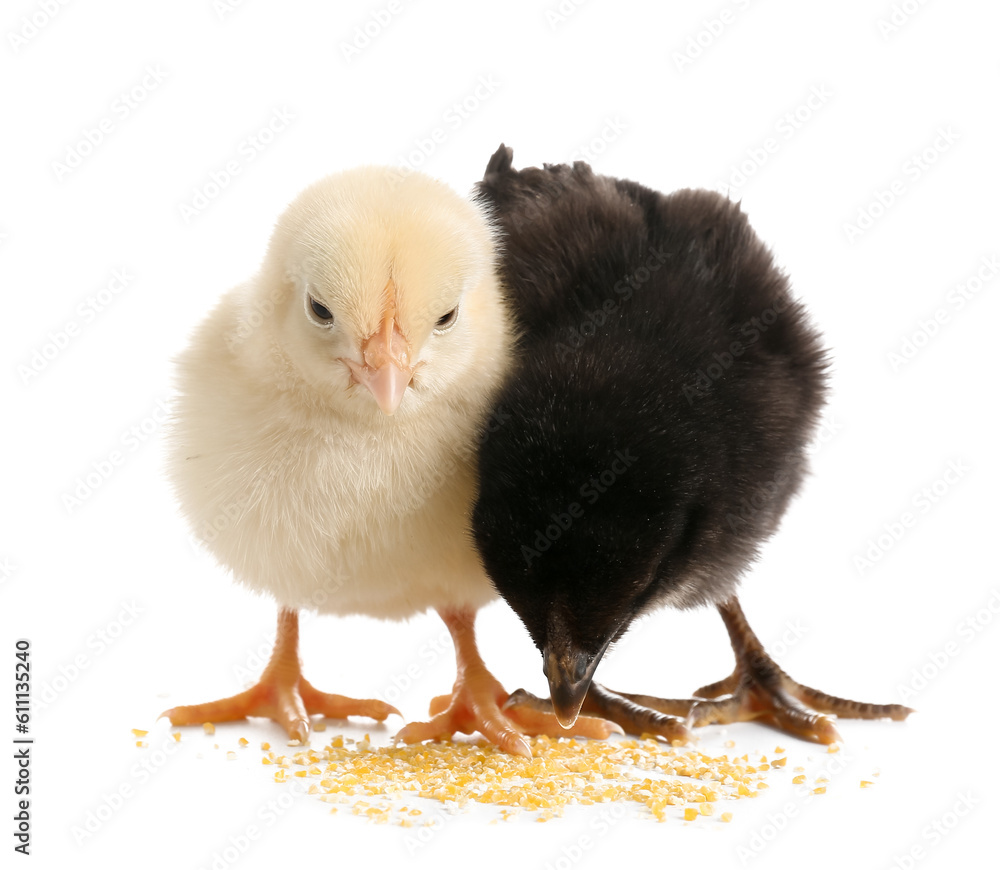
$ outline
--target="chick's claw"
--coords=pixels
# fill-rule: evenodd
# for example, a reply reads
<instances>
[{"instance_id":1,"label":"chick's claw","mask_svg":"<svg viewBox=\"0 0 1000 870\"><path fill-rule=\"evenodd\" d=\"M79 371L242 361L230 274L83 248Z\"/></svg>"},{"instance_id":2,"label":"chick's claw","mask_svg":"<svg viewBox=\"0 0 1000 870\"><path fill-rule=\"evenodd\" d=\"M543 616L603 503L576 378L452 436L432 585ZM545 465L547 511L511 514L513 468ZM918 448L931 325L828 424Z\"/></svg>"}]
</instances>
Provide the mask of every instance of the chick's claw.
<instances>
[{"instance_id":1,"label":"chick's claw","mask_svg":"<svg viewBox=\"0 0 1000 870\"><path fill-rule=\"evenodd\" d=\"M310 715L320 715L331 718L345 718L349 716L365 716L381 721L391 714L401 715L394 707L378 700L359 700L318 691L302 676L298 652L298 614L291 610L281 610L278 619L278 631L272 656L258 683L249 689L231 697L207 703L175 707L163 712L160 717L167 716L173 725L189 725L240 720L252 716L268 718L282 726L290 738L304 742L310 735Z\"/></svg>"},{"instance_id":2,"label":"chick's claw","mask_svg":"<svg viewBox=\"0 0 1000 870\"><path fill-rule=\"evenodd\" d=\"M436 697L431 705L432 718L426 722L409 723L397 735L397 739L407 743L414 743L426 740L447 740L456 732L471 734L478 731L504 751L527 758L532 756L530 748L523 736L500 709L508 696L499 682L482 666L466 663L466 668L459 673L452 695Z\"/></svg>"},{"instance_id":3,"label":"chick's claw","mask_svg":"<svg viewBox=\"0 0 1000 870\"><path fill-rule=\"evenodd\" d=\"M737 598L717 607L729 632L737 663L734 672L727 678L699 689L692 700L669 700L639 694L617 693L637 705L660 712L687 716L688 724L697 727L710 724L727 724L740 721L759 720L800 738L822 744L838 743L841 738L833 721L826 713L845 718L904 720L913 710L898 704L880 705L858 702L833 696L800 684L787 675L767 653L747 622Z\"/></svg>"},{"instance_id":4,"label":"chick's claw","mask_svg":"<svg viewBox=\"0 0 1000 870\"><path fill-rule=\"evenodd\" d=\"M569 730L563 729L552 712L538 708L542 702L523 691L510 696L486 667L477 649L474 630L475 612L470 610L441 610L440 614L451 634L455 646L458 671L452 694L434 698L430 706L431 719L426 722L410 723L399 732L396 739L410 744L427 740L447 740L456 732L470 734L478 731L504 751L527 758L533 757L525 735L568 736L572 734L605 738L617 728L613 724L583 717L576 728Z\"/></svg>"}]
</instances>

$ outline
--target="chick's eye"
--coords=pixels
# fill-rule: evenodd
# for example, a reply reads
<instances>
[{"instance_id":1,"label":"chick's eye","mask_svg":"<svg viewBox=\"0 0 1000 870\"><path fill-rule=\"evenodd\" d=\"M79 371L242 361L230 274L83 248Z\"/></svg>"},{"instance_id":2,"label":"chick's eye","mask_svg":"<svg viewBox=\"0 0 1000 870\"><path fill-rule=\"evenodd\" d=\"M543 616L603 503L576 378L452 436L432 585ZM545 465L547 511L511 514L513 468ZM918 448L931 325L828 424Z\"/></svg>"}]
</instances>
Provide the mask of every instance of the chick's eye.
<instances>
[{"instance_id":1,"label":"chick's eye","mask_svg":"<svg viewBox=\"0 0 1000 870\"><path fill-rule=\"evenodd\" d=\"M334 318L332 312L310 295L308 300L310 313L316 321L324 325L332 324Z\"/></svg>"},{"instance_id":2,"label":"chick's eye","mask_svg":"<svg viewBox=\"0 0 1000 870\"><path fill-rule=\"evenodd\" d=\"M443 331L452 326L457 319L458 307L456 307L438 319L435 325L435 331Z\"/></svg>"}]
</instances>

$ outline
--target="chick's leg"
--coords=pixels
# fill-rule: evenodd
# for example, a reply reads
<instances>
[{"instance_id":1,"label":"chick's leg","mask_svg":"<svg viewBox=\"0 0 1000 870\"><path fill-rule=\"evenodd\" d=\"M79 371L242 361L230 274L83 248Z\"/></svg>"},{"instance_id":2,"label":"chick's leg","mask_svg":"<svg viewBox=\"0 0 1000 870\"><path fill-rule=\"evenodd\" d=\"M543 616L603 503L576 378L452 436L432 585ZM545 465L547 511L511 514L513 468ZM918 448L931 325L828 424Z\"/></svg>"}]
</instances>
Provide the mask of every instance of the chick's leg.
<instances>
[{"instance_id":1,"label":"chick's leg","mask_svg":"<svg viewBox=\"0 0 1000 870\"><path fill-rule=\"evenodd\" d=\"M674 701L636 694L616 693L638 705L657 711L687 716L689 724L696 726L758 719L801 738L825 745L841 740L832 720L826 714L833 714L843 718L904 720L913 710L899 704L877 705L835 697L803 685L790 678L770 657L748 624L736 597L718 607L729 634L736 659L736 668L729 677L698 690L695 694L704 700Z\"/></svg>"},{"instance_id":2,"label":"chick's leg","mask_svg":"<svg viewBox=\"0 0 1000 870\"><path fill-rule=\"evenodd\" d=\"M572 732L563 729L553 713L528 708L502 709L510 696L488 670L478 652L474 628L475 611L467 609L438 611L452 636L456 651L457 677L451 695L435 697L430 706L431 719L427 722L409 723L398 733L397 739L410 743L432 740L446 740L456 732L469 734L478 731L506 752L530 758L531 750L523 734L566 736L570 734L603 738L620 729L612 723L581 716Z\"/></svg>"},{"instance_id":3,"label":"chick's leg","mask_svg":"<svg viewBox=\"0 0 1000 870\"><path fill-rule=\"evenodd\" d=\"M302 676L298 648L298 612L281 608L278 615L277 635L272 655L257 684L245 691L227 698L203 704L175 707L163 712L175 726L237 720L252 716L269 718L284 727L290 738L305 741L310 735L310 713L333 718L345 718L353 715L364 716L382 721L391 713L400 714L395 708L379 700L359 700L318 691Z\"/></svg>"}]
</instances>

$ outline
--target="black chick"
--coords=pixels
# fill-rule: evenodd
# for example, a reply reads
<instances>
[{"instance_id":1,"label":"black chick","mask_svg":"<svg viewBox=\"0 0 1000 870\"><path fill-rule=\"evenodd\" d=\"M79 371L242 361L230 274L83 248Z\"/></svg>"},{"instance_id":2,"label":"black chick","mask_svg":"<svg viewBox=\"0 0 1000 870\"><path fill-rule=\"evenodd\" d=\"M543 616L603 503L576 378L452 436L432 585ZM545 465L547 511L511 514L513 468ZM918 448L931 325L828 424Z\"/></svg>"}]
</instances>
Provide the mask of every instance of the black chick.
<instances>
[{"instance_id":1,"label":"black chick","mask_svg":"<svg viewBox=\"0 0 1000 870\"><path fill-rule=\"evenodd\" d=\"M595 175L586 163L513 170L511 149L501 146L490 161L476 196L490 207L503 235L501 272L522 334L516 363L496 400L495 427L480 444L473 530L481 556L497 590L520 617L541 653L555 711L564 726L573 723L582 708L613 720L628 730L682 738L688 725L760 718L797 735L825 743L840 739L827 713L859 718L904 718L911 710L899 705L875 706L832 697L793 682L769 657L747 624L735 595L739 577L777 526L806 469L806 450L824 401L827 361L821 339L738 205L711 191L686 189L666 196L634 182ZM614 692L591 682L601 657L639 615L664 605L685 608L716 604L729 631L737 662L733 675L695 693L705 699L674 701ZM523 691L516 696L524 703L543 704Z\"/></svg>"}]
</instances>

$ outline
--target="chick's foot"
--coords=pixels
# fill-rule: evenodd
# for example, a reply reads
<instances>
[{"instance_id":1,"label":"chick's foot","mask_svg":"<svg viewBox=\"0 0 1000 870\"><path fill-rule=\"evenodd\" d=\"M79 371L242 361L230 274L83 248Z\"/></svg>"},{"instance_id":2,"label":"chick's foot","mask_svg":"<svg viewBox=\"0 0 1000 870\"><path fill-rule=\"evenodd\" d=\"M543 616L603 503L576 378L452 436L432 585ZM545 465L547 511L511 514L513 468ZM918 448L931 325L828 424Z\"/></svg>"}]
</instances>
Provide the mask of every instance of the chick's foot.
<instances>
[{"instance_id":1,"label":"chick's foot","mask_svg":"<svg viewBox=\"0 0 1000 870\"><path fill-rule=\"evenodd\" d=\"M451 634L455 645L458 671L452 694L433 698L430 707L431 720L425 722L409 723L398 733L397 739L409 744L429 740L447 740L456 732L470 734L478 731L504 751L527 758L532 756L530 747L523 735L585 736L603 738L620 729L613 723L581 716L572 730L563 729L553 713L517 704L506 706L509 698L513 700L486 667L478 652L474 630L475 612L470 610L441 610L440 614Z\"/></svg>"},{"instance_id":2,"label":"chick's foot","mask_svg":"<svg viewBox=\"0 0 1000 870\"><path fill-rule=\"evenodd\" d=\"M381 721L391 714L401 715L394 707L378 700L359 700L318 691L302 676L298 650L298 615L296 611L284 609L279 611L277 636L272 656L257 684L245 691L227 698L202 704L174 707L161 714L168 717L173 725L186 725L239 720L253 715L268 718L280 724L292 739L307 741L311 729L309 715L318 715L339 719L351 716L364 716Z\"/></svg>"},{"instance_id":3,"label":"chick's foot","mask_svg":"<svg viewBox=\"0 0 1000 870\"><path fill-rule=\"evenodd\" d=\"M687 700L667 700L640 694L616 693L637 705L658 712L686 716L689 725L726 724L739 721L759 720L800 738L823 744L838 742L841 738L828 713L844 718L869 719L889 718L901 721L914 711L900 704L878 705L835 697L803 685L790 678L769 656L748 624L737 598L717 607L729 633L736 659L736 667L731 676L695 691L698 698Z\"/></svg>"}]
</instances>

